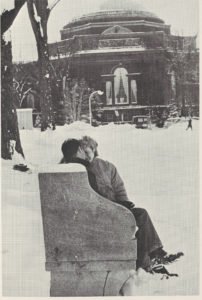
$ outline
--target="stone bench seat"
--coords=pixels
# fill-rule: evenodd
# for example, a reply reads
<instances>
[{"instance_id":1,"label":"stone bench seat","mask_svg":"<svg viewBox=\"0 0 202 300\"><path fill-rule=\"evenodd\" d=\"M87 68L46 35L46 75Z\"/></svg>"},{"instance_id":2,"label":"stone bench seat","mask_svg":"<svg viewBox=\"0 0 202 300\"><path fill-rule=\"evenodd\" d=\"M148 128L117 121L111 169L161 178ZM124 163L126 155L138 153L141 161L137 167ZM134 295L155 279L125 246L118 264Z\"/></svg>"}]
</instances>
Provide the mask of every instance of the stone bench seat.
<instances>
[{"instance_id":1,"label":"stone bench seat","mask_svg":"<svg viewBox=\"0 0 202 300\"><path fill-rule=\"evenodd\" d=\"M122 286L129 276L130 269L136 269L136 259L137 255L135 233L135 220L131 212L127 209L99 195L90 187L86 170L82 165L76 164L67 164L48 168L46 170L39 173L39 183L43 225L45 246L46 266L46 270L51 272L50 296L114 296L118 294Z\"/></svg>"}]
</instances>

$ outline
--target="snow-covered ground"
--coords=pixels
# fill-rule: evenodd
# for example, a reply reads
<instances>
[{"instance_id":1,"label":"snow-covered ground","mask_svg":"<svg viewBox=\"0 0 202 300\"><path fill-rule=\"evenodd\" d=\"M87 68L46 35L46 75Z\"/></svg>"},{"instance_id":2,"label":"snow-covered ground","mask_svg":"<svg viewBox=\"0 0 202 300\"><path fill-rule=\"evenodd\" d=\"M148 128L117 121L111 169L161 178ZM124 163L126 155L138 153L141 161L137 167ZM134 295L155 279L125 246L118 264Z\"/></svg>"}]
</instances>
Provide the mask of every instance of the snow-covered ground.
<instances>
[{"instance_id":1,"label":"snow-covered ground","mask_svg":"<svg viewBox=\"0 0 202 300\"><path fill-rule=\"evenodd\" d=\"M67 126L58 127L56 131L48 131L41 133L38 129L21 131L22 142L27 162L31 165L32 172L26 173L12 170L13 163L19 162L19 157L15 154L13 161L2 161L2 231L3 257L2 261L3 269L3 296L49 296L49 290L50 274L45 271L45 258L38 181L38 172L47 165L58 163L62 155L60 150L62 142L66 139L72 137L80 137L84 135L90 135L98 141L100 157L113 162L124 180L130 199L139 207L143 207L148 210L167 251L172 252L183 251L185 255L178 261L167 267L170 272L178 273L180 277L172 277L167 280L158 274L152 275L147 273L142 270L131 277L126 293L130 295L151 295L155 296L164 295L197 295L199 291L199 121L193 120L193 131L185 130L187 123L181 122L164 129L141 130L129 125L117 125L111 124L94 128L86 124L78 122Z\"/></svg>"}]
</instances>

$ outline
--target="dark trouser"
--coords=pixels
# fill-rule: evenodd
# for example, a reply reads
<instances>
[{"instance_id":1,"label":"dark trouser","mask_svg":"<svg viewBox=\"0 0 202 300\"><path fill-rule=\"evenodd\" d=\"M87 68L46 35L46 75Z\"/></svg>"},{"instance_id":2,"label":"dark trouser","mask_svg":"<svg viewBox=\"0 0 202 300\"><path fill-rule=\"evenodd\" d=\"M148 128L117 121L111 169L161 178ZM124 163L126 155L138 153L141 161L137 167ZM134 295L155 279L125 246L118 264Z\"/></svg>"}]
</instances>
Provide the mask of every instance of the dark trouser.
<instances>
[{"instance_id":1,"label":"dark trouser","mask_svg":"<svg viewBox=\"0 0 202 300\"><path fill-rule=\"evenodd\" d=\"M192 125L187 125L189 126L185 129L188 130L190 127L192 131Z\"/></svg>"},{"instance_id":2,"label":"dark trouser","mask_svg":"<svg viewBox=\"0 0 202 300\"><path fill-rule=\"evenodd\" d=\"M141 267L142 268L146 269L151 266L150 265L151 261L150 260L149 254L155 250L161 247L163 247L160 239L157 233L151 220L149 215L146 210L142 208L137 208L135 207L130 209L134 216L138 227L138 230L136 234L137 242L137 268Z\"/></svg>"}]
</instances>

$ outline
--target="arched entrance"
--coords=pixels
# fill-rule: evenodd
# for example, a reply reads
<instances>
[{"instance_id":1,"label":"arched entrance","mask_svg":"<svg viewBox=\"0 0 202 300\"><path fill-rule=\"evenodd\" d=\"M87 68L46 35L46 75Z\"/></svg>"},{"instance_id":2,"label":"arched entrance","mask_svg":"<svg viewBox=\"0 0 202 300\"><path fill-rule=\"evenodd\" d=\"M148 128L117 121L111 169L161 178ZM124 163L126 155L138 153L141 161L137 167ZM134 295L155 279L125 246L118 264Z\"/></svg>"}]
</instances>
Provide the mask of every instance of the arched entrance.
<instances>
[{"instance_id":1,"label":"arched entrance","mask_svg":"<svg viewBox=\"0 0 202 300\"><path fill-rule=\"evenodd\" d=\"M129 98L128 79L128 73L126 69L122 67L119 67L115 69L114 74L114 90L115 100L115 104L128 104L129 102Z\"/></svg>"}]
</instances>

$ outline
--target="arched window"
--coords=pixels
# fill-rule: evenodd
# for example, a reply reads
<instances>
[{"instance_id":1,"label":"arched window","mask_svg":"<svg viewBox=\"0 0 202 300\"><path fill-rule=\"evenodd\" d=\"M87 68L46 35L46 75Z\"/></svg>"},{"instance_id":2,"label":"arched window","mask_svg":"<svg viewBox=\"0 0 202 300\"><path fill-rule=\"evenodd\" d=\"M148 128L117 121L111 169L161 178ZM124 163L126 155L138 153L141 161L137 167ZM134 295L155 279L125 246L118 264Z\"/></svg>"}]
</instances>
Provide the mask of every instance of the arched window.
<instances>
[{"instance_id":1,"label":"arched window","mask_svg":"<svg viewBox=\"0 0 202 300\"><path fill-rule=\"evenodd\" d=\"M110 81L106 81L106 99L107 105L112 105L112 82Z\"/></svg>"},{"instance_id":2,"label":"arched window","mask_svg":"<svg viewBox=\"0 0 202 300\"><path fill-rule=\"evenodd\" d=\"M115 100L115 104L125 104L129 103L128 86L128 79L127 75L128 73L126 69L122 67L118 67L114 72L114 88Z\"/></svg>"}]
</instances>

